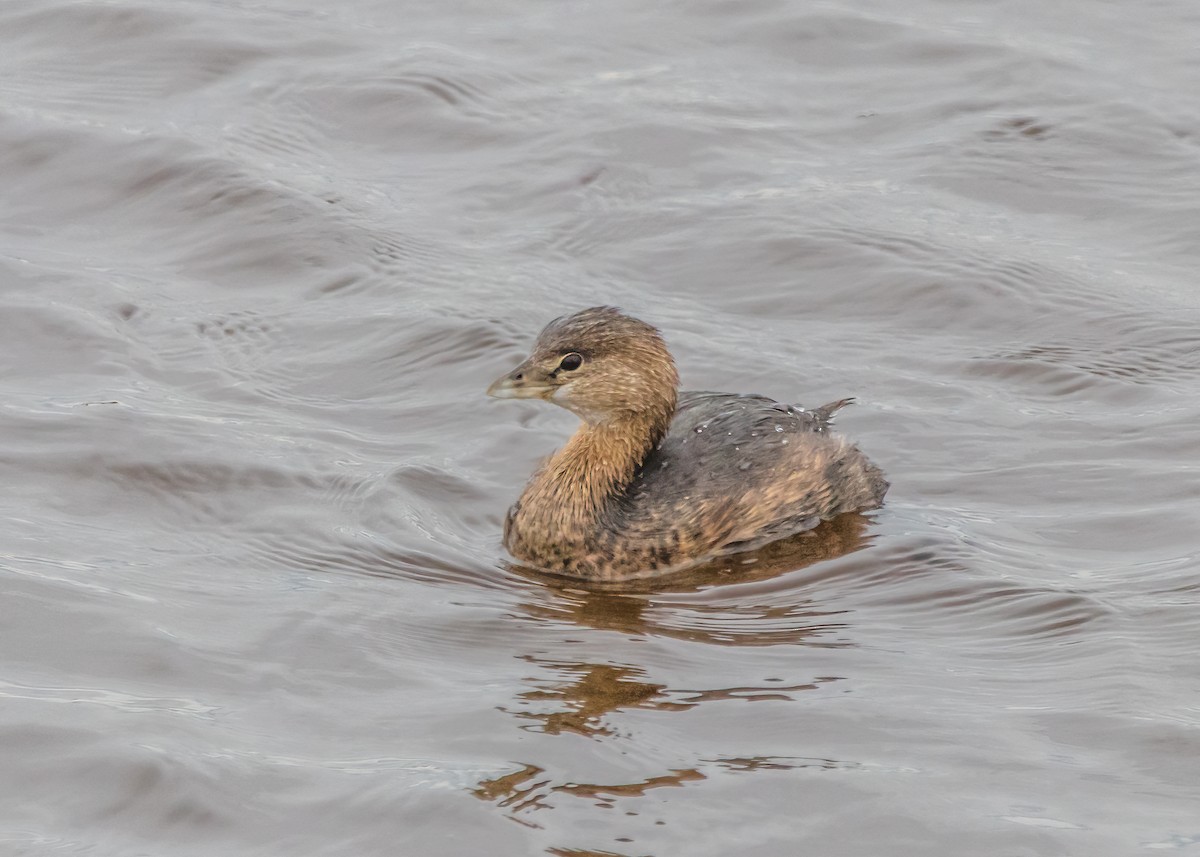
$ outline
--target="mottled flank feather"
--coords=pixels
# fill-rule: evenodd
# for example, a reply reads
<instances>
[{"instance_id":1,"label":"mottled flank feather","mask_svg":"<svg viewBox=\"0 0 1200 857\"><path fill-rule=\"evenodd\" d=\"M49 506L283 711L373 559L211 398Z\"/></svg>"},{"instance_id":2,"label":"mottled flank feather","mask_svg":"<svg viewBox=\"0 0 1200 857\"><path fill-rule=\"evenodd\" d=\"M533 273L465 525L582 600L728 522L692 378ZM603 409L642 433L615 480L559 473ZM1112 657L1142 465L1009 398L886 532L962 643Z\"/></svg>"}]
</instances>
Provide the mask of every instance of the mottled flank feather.
<instances>
[{"instance_id":1,"label":"mottled flank feather","mask_svg":"<svg viewBox=\"0 0 1200 857\"><path fill-rule=\"evenodd\" d=\"M620 581L666 573L719 555L746 550L801 532L842 513L879 507L889 485L881 473L853 444L830 431L832 417L850 398L807 411L759 396L708 392L678 392L675 365L657 330L610 307L597 307L551 322L539 337L530 357L491 388L494 395L543 398L576 412L585 422L570 440L535 474L505 520L504 543L513 557L540 568L596 581Z\"/></svg>"}]
</instances>

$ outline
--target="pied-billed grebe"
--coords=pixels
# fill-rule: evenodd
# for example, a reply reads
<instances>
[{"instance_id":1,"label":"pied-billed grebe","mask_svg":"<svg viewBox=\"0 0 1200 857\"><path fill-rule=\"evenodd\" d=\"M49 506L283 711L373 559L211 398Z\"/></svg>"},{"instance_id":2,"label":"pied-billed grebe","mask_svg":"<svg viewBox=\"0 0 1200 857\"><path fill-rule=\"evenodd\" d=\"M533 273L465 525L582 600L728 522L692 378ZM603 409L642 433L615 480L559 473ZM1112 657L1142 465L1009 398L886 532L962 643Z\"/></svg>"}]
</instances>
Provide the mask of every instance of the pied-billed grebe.
<instances>
[{"instance_id":1,"label":"pied-billed grebe","mask_svg":"<svg viewBox=\"0 0 1200 857\"><path fill-rule=\"evenodd\" d=\"M596 581L619 581L665 573L716 556L747 550L807 530L841 513L879 507L889 485L880 471L850 442L828 432L832 415L849 399L808 411L753 395L677 391L678 375L672 358L657 329L610 307L593 307L553 321L541 332L528 359L491 385L487 394L500 398L541 398L574 412L584 422L568 442L535 473L505 520L504 545L515 558L545 570Z\"/></svg>"}]
</instances>

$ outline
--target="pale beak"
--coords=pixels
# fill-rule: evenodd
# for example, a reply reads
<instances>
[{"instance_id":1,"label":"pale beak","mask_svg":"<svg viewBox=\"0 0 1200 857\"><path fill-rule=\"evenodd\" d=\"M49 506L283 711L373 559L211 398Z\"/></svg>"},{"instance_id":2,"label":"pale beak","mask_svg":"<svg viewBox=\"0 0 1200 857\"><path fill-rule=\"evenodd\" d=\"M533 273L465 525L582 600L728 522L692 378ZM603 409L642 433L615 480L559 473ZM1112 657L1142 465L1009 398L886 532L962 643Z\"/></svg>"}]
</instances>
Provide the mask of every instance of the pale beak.
<instances>
[{"instance_id":1,"label":"pale beak","mask_svg":"<svg viewBox=\"0 0 1200 857\"><path fill-rule=\"evenodd\" d=\"M553 393L555 387L544 384L538 384L531 376L531 367L524 363L492 383L487 390L487 395L491 397L505 399L546 398Z\"/></svg>"}]
</instances>

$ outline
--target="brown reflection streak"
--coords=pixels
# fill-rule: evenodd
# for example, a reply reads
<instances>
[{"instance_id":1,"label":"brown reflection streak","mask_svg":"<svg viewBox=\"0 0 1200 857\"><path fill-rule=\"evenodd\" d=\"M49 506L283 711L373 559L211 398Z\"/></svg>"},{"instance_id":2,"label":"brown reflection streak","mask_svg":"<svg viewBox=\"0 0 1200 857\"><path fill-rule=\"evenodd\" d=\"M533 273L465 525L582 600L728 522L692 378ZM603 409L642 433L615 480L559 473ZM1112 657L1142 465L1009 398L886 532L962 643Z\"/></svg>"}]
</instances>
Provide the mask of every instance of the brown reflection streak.
<instances>
[{"instance_id":1,"label":"brown reflection streak","mask_svg":"<svg viewBox=\"0 0 1200 857\"><path fill-rule=\"evenodd\" d=\"M739 757L714 759L710 761L733 772L752 772L762 770L788 770L806 768L833 770L857 767L857 763L849 763L831 759L758 756L760 757Z\"/></svg>"},{"instance_id":2,"label":"brown reflection streak","mask_svg":"<svg viewBox=\"0 0 1200 857\"><path fill-rule=\"evenodd\" d=\"M638 782L621 784L570 783L549 786L549 779L530 782L543 773L543 769L533 765L526 765L521 770L483 782L471 792L482 800L493 802L511 810L513 819L528 826L538 826L515 816L521 810L549 808L544 799L553 793L563 793L596 800L602 807L611 808L617 799L642 797L655 788L682 788L686 783L707 780L708 776L696 768L673 769L667 774L647 778ZM702 764L716 766L735 773L804 769L823 770L847 770L859 767L859 763L825 758L806 757L752 756L705 759ZM555 852L548 853L591 854L605 852L571 851Z\"/></svg>"},{"instance_id":3,"label":"brown reflection streak","mask_svg":"<svg viewBox=\"0 0 1200 857\"><path fill-rule=\"evenodd\" d=\"M667 787L681 787L687 782L707 779L704 774L694 769L674 769L668 774L649 778L635 783L621 784L608 784L568 783L550 786L548 779L530 782L543 773L543 769L534 765L525 765L521 770L489 780L484 780L471 793L478 798L510 809L515 813L523 810L547 808L544 798L551 793L565 793L580 797L590 797L609 804L616 798L644 796L649 790ZM720 764L731 764L745 760L713 760Z\"/></svg>"},{"instance_id":4,"label":"brown reflection streak","mask_svg":"<svg viewBox=\"0 0 1200 857\"><path fill-rule=\"evenodd\" d=\"M541 722L540 732L552 735L570 732L590 737L611 735L614 731L602 722L603 716L611 712L633 708L658 711L685 711L702 702L729 700L748 701L791 700L794 692L816 690L823 684L841 680L839 676L824 676L807 683L783 686L741 686L700 690L683 689L668 690L666 686L637 680L641 673L633 667L604 664L547 663L543 666L579 676L574 681L557 684L552 688L527 691L518 695L521 701L534 703L545 702L562 704L566 710L538 713L523 711L514 713L517 718ZM668 701L668 694L675 696L679 701ZM533 657L525 659L537 663Z\"/></svg>"},{"instance_id":5,"label":"brown reflection streak","mask_svg":"<svg viewBox=\"0 0 1200 857\"><path fill-rule=\"evenodd\" d=\"M500 807L511 808L514 813L522 810L548 808L543 801L546 793L544 789L550 783L548 779L526 784L528 781L543 773L543 769L533 765L527 765L520 770L491 780L484 780L471 792L481 800L497 803Z\"/></svg>"},{"instance_id":6,"label":"brown reflection streak","mask_svg":"<svg viewBox=\"0 0 1200 857\"><path fill-rule=\"evenodd\" d=\"M634 680L640 673L633 668L599 664L555 664L559 669L579 676L575 681L560 685L551 690L538 690L522 693L519 698L529 702L551 701L566 704L567 710L540 714L521 711L515 715L523 719L541 721L541 732L553 735L572 732L590 737L613 734L601 721L602 715L625 708L635 708L670 711L684 710L693 706L689 704L661 701L666 686Z\"/></svg>"},{"instance_id":7,"label":"brown reflection streak","mask_svg":"<svg viewBox=\"0 0 1200 857\"><path fill-rule=\"evenodd\" d=\"M835 676L817 677L812 683L780 687L764 688L747 686L699 691L680 690L675 692L691 694L685 701L694 704L707 701L726 700L758 701L767 700L789 700L793 698L788 693L796 691L815 690L822 684L842 680L842 677Z\"/></svg>"},{"instance_id":8,"label":"brown reflection streak","mask_svg":"<svg viewBox=\"0 0 1200 857\"><path fill-rule=\"evenodd\" d=\"M583 797L590 797L606 801L612 798L623 797L643 797L648 790L665 787L682 787L685 782L708 779L701 773L693 769L682 770L673 770L670 775L652 777L638 783L615 785L603 785L571 783L555 787L554 791L560 791Z\"/></svg>"},{"instance_id":9,"label":"brown reflection streak","mask_svg":"<svg viewBox=\"0 0 1200 857\"><path fill-rule=\"evenodd\" d=\"M651 601L638 596L564 589L553 592L560 597L549 603L523 603L522 611L535 618L559 621L567 618L572 624L636 636L651 635L726 646L755 646L793 644L839 647L852 645L846 641L829 638L847 630L848 624L828 621L830 617L842 615L841 611L819 610L808 601L787 606L730 605L695 603L680 605L665 600Z\"/></svg>"}]
</instances>

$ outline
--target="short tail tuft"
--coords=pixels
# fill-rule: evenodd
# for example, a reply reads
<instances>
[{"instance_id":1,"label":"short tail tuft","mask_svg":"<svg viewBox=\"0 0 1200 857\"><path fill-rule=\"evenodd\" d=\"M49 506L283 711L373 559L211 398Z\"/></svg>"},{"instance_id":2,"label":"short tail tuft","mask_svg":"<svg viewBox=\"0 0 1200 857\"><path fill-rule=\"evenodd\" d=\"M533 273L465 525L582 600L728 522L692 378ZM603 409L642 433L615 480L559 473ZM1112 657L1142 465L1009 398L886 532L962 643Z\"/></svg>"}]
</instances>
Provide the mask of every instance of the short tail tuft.
<instances>
[{"instance_id":1,"label":"short tail tuft","mask_svg":"<svg viewBox=\"0 0 1200 857\"><path fill-rule=\"evenodd\" d=\"M813 409L812 413L818 417L824 424L830 424L836 412L848 405L855 403L856 399L851 397L829 403Z\"/></svg>"}]
</instances>

